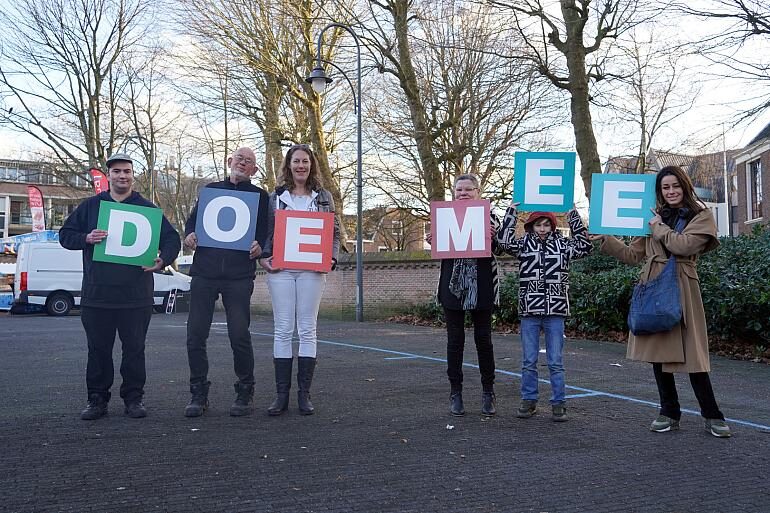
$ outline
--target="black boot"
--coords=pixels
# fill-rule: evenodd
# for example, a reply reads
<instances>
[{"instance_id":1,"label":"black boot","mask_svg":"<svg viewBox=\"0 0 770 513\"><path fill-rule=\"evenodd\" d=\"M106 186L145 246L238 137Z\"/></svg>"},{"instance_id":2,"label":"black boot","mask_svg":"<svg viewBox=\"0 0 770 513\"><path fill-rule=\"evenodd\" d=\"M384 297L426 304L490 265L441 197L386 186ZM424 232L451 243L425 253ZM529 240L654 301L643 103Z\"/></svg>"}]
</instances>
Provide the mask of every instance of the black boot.
<instances>
[{"instance_id":1,"label":"black boot","mask_svg":"<svg viewBox=\"0 0 770 513\"><path fill-rule=\"evenodd\" d=\"M291 386L291 378L293 358L274 358L274 363L276 387L276 396L274 400L267 410L269 415L274 416L280 415L288 409L289 398L289 394Z\"/></svg>"},{"instance_id":2,"label":"black boot","mask_svg":"<svg viewBox=\"0 0 770 513\"><path fill-rule=\"evenodd\" d=\"M251 404L253 399L254 385L237 382L234 386L237 396L233 404L230 409L230 416L243 416L251 413Z\"/></svg>"},{"instance_id":3,"label":"black boot","mask_svg":"<svg viewBox=\"0 0 770 513\"><path fill-rule=\"evenodd\" d=\"M298 370L297 375L298 389L298 403L300 414L305 415L310 415L314 413L314 408L310 400L310 390L316 364L316 358L308 357L298 357Z\"/></svg>"},{"instance_id":4,"label":"black boot","mask_svg":"<svg viewBox=\"0 0 770 513\"><path fill-rule=\"evenodd\" d=\"M463 404L462 393L459 391L453 391L450 396L450 413L455 416L461 416L465 415L464 405Z\"/></svg>"},{"instance_id":5,"label":"black boot","mask_svg":"<svg viewBox=\"0 0 770 513\"><path fill-rule=\"evenodd\" d=\"M186 407L184 413L185 417L198 417L202 415L208 407L208 392L211 383L207 381L203 383L190 384L191 399L189 403Z\"/></svg>"},{"instance_id":6,"label":"black boot","mask_svg":"<svg viewBox=\"0 0 770 513\"><path fill-rule=\"evenodd\" d=\"M87 407L82 411L80 416L81 420L96 420L108 414L108 403L105 398L97 394L89 394Z\"/></svg>"},{"instance_id":7,"label":"black boot","mask_svg":"<svg viewBox=\"0 0 770 513\"><path fill-rule=\"evenodd\" d=\"M482 415L487 416L492 416L496 414L496 398L494 392L491 391L487 392L486 391L482 393L482 406L481 411Z\"/></svg>"}]
</instances>

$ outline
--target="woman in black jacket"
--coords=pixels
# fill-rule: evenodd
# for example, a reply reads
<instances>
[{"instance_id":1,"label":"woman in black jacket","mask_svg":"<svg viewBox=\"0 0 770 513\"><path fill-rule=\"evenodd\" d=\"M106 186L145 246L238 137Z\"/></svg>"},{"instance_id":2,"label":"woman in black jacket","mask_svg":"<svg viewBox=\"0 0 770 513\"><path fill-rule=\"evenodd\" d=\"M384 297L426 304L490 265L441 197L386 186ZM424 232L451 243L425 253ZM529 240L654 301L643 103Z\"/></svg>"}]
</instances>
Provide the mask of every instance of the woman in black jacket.
<instances>
[{"instance_id":1,"label":"woman in black jacket","mask_svg":"<svg viewBox=\"0 0 770 513\"><path fill-rule=\"evenodd\" d=\"M501 221L492 213L490 223L493 256L481 258L445 259L441 261L441 271L436 301L443 307L447 330L447 373L450 383L450 411L452 415L461 416L465 414L462 396L463 374L462 370L465 339L465 314L469 311L474 327L474 335L483 390L481 414L489 416L496 414L494 387L495 367L491 331L492 311L499 302L499 283L497 263L494 254L502 254L495 241ZM480 185L476 175L465 174L456 177L454 184L454 201L480 200ZM429 235L428 244L432 242Z\"/></svg>"}]
</instances>

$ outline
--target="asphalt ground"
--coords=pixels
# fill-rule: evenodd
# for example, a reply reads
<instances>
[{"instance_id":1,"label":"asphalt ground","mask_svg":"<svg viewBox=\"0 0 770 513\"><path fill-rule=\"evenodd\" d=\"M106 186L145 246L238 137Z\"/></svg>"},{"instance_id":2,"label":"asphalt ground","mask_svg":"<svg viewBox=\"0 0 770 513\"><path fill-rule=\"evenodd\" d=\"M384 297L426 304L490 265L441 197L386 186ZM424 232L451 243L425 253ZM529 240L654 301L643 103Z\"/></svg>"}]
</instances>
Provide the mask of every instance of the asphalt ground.
<instances>
[{"instance_id":1,"label":"asphalt ground","mask_svg":"<svg viewBox=\"0 0 770 513\"><path fill-rule=\"evenodd\" d=\"M713 357L712 381L721 407L735 433L731 439L716 439L705 432L687 378L677 379L684 413L681 431L659 434L647 430L656 413L657 394L650 365L624 360L625 345L568 339L565 350L569 423L553 423L547 403L551 387L542 383L540 412L531 419L517 419L520 350L517 335L495 335L498 416L487 419L479 414L481 390L471 332L466 350L465 391L466 417L451 417L448 412L449 388L445 373L445 333L442 329L383 323L321 322L318 366L313 387L314 416L299 416L293 387L290 412L273 418L264 412L274 395L270 317L254 317L252 326L257 378L254 414L233 419L227 413L234 397L231 353L222 314L217 314L209 342L211 407L202 418L186 419L182 412L189 398L185 335L186 314L154 315L147 340L146 419L129 419L123 415L117 374L109 416L89 423L78 419L85 402L86 340L78 317L0 316L0 441L0 512L567 512L768 512L770 465L770 366ZM544 354L541 377L548 378Z\"/></svg>"}]
</instances>

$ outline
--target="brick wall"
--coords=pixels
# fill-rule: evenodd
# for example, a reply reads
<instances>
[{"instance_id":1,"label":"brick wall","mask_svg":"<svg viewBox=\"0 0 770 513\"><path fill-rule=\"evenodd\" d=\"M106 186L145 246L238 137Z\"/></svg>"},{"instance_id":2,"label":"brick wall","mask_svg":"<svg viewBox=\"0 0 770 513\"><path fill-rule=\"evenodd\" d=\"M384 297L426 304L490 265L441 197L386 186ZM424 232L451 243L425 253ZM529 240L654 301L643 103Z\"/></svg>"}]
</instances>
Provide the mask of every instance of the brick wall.
<instances>
[{"instance_id":1,"label":"brick wall","mask_svg":"<svg viewBox=\"0 0 770 513\"><path fill-rule=\"evenodd\" d=\"M420 251L408 253L390 252L364 254L363 268L364 314L366 319L379 318L408 310L410 306L424 304L431 301L434 296L440 270L440 261L429 260L429 252ZM345 317L354 315L356 298L356 279L355 254L340 255L340 261L336 270L328 274L326 287L321 306L322 316ZM270 311L271 307L265 272L259 271L256 277L252 305L255 311ZM500 258L499 262L503 272L515 272L516 261L511 258Z\"/></svg>"}]
</instances>

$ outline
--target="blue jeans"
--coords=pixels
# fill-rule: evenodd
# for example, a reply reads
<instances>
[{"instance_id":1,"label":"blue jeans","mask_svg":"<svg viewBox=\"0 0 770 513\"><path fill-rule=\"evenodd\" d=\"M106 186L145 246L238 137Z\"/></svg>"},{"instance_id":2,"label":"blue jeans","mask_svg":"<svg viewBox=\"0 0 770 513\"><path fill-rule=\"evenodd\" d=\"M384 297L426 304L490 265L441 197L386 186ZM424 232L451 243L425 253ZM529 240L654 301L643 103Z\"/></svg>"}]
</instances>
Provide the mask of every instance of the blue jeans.
<instances>
[{"instance_id":1,"label":"blue jeans","mask_svg":"<svg viewBox=\"0 0 770 513\"><path fill-rule=\"evenodd\" d=\"M558 404L566 402L565 385L565 380L562 354L564 342L564 316L547 316L525 316L521 318L522 367L521 395L523 400L538 400L538 376L537 367L539 351L539 339L541 331L545 334L545 344L552 391L550 404Z\"/></svg>"}]
</instances>

